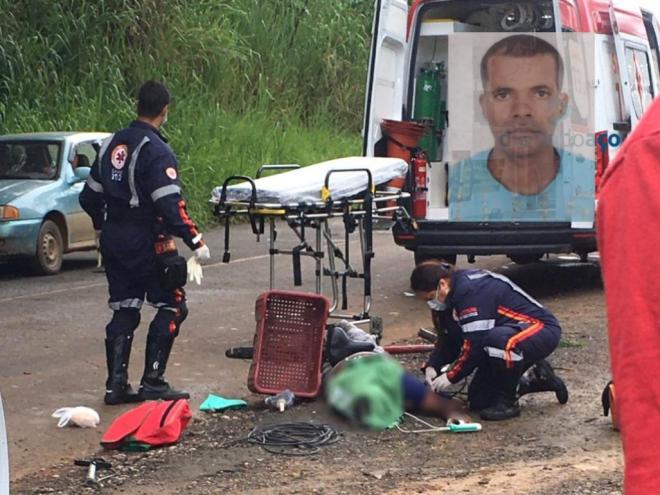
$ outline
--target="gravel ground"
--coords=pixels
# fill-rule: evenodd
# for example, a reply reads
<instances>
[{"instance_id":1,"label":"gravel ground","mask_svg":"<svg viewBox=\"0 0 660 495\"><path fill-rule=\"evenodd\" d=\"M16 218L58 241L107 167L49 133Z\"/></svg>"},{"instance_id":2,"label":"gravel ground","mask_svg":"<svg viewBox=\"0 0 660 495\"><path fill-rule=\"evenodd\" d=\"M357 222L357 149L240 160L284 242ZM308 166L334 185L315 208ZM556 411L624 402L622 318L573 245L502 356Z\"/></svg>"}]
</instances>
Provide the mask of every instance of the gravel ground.
<instances>
[{"instance_id":1,"label":"gravel ground","mask_svg":"<svg viewBox=\"0 0 660 495\"><path fill-rule=\"evenodd\" d=\"M12 494L132 493L146 495L172 493L208 494L217 493L255 493L379 494L383 493L492 494L587 495L620 494L622 462L619 438L611 429L609 419L601 416L600 393L608 378L607 345L602 290L597 268L589 267L568 273L552 267L541 270L522 267L512 274L515 280L550 307L564 325L563 342L551 360L557 371L567 382L572 397L565 406L558 405L552 393L536 394L521 399L523 410L521 418L499 423L485 423L483 432L460 435L434 433L408 434L395 430L377 433L356 430L330 413L321 401L301 403L282 414L263 410L260 396L249 396L248 400L257 407L218 414L197 413L178 445L145 453L87 452L85 457L102 456L113 464L113 469L100 472L99 477L110 476L93 487L84 484L85 470L68 463L45 468L13 483ZM258 423L309 421L332 424L342 433L339 441L308 457L294 457L270 454L257 446L242 443L227 445L230 441L242 438ZM404 358L405 367L416 370L423 357ZM561 290L545 289L560 286Z\"/></svg>"}]
</instances>

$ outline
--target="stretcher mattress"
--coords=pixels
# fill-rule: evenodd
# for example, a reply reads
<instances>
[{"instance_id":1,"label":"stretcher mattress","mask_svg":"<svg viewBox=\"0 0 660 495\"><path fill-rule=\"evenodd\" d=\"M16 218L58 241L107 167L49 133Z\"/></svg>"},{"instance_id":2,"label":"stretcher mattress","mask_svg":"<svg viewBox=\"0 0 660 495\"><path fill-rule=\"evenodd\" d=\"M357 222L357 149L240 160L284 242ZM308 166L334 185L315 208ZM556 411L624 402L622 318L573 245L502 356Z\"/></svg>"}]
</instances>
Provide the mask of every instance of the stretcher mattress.
<instances>
[{"instance_id":1,"label":"stretcher mattress","mask_svg":"<svg viewBox=\"0 0 660 495\"><path fill-rule=\"evenodd\" d=\"M305 203L315 203L322 201L321 194L326 176L331 170L360 169L367 169L371 172L374 185L379 185L406 174L408 166L404 160L395 158L348 157L323 162L282 173L261 178L255 180L258 203L296 204ZM343 173L334 173L330 176L329 185L330 194L333 200L354 196L367 188L368 180L365 172L347 172ZM232 202L250 201L252 192L251 185L247 182L227 186L227 201ZM212 200L217 203L220 199L222 187L215 187Z\"/></svg>"}]
</instances>

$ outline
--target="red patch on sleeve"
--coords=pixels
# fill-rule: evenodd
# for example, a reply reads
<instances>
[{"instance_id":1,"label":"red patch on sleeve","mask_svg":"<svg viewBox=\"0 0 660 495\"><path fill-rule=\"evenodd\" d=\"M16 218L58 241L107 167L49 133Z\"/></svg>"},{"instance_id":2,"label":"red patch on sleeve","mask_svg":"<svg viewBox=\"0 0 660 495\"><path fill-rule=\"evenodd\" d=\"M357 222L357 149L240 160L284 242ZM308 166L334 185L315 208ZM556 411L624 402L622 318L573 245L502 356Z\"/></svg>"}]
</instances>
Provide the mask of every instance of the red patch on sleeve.
<instances>
[{"instance_id":1,"label":"red patch on sleeve","mask_svg":"<svg viewBox=\"0 0 660 495\"><path fill-rule=\"evenodd\" d=\"M459 315L459 319L464 319L470 317L478 316L478 308L476 307L469 307L462 310L461 311Z\"/></svg>"}]
</instances>

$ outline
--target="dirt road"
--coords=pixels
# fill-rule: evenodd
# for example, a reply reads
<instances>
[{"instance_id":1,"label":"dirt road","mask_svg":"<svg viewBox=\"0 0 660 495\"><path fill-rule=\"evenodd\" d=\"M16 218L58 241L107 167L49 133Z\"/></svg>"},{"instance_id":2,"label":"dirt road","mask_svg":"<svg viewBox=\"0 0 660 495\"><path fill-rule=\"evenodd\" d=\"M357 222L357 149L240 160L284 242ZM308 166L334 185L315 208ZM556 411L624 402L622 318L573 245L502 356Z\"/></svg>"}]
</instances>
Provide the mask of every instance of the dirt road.
<instances>
[{"instance_id":1,"label":"dirt road","mask_svg":"<svg viewBox=\"0 0 660 495\"><path fill-rule=\"evenodd\" d=\"M620 493L621 456L618 436L609 429L609 421L601 416L599 395L608 378L606 326L598 266L554 259L527 266L510 265L503 257L481 258L476 265L505 273L554 311L564 326L563 343L551 360L568 384L572 397L566 406L558 405L551 393L523 399L523 417L500 424L486 424L483 432L472 435L406 434L396 431L375 434L355 431L331 416L320 402L305 404L285 413L285 420L329 421L344 433L340 441L312 458L290 459L266 453L255 447L242 445L220 448L225 440L243 436L256 424L284 419L266 411L242 411L213 416L198 413L179 446L136 455L102 453L116 465L100 493L442 493L597 494ZM6 403L14 493L85 493L82 471L71 468L71 459L94 454L102 431L123 408L102 406L104 377L103 328L109 317L104 276L93 272L93 254L71 255L59 276L45 278L29 277L0 264L0 389ZM253 305L257 295L268 288L268 261L265 242L257 244L246 228L238 228L232 240L233 256L230 265L221 264L221 230L206 234L214 257L205 270L203 285L188 288L190 315L175 346L168 372L169 381L192 392L191 406L194 411L209 392L258 400L244 388L248 363L224 358L225 348L250 343L254 330ZM420 326L430 326L425 305L405 296L413 256L392 244L390 232L377 232L375 238L374 314L384 317L386 342L412 338ZM100 411L102 422L97 430L58 429L50 414L61 406L87 405ZM130 375L135 383L140 377L146 328L153 310L146 309L133 352ZM278 261L278 288L291 288L291 261L283 258ZM303 273L307 289L311 289L313 266L304 264ZM358 285L350 288L356 302L360 302ZM458 265L468 266L463 257Z\"/></svg>"}]
</instances>

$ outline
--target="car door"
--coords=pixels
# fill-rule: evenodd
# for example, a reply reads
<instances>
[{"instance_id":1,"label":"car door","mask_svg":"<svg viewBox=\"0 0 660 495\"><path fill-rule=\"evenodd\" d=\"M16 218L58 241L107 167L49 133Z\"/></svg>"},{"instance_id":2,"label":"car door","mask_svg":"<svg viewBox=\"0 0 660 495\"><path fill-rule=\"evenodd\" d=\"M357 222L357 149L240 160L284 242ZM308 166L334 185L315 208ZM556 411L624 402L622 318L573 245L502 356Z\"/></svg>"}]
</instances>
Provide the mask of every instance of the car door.
<instances>
[{"instance_id":1,"label":"car door","mask_svg":"<svg viewBox=\"0 0 660 495\"><path fill-rule=\"evenodd\" d=\"M94 140L73 144L67 154L64 165L69 170L63 176L68 178L68 186L63 199L69 236L69 249L78 249L93 246L95 242L95 235L93 225L90 218L79 205L79 196L84 186L84 181L75 178L75 168L89 167L94 163L99 149L100 143Z\"/></svg>"}]
</instances>

